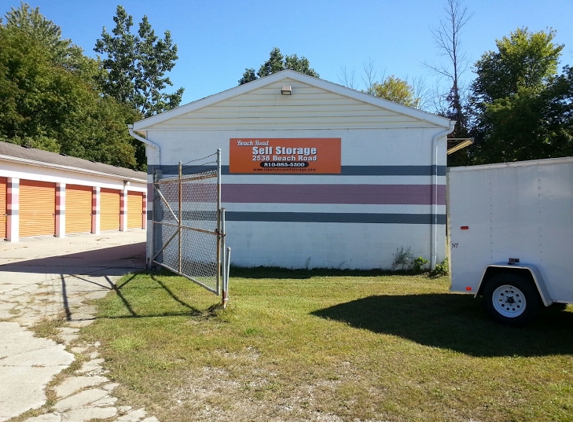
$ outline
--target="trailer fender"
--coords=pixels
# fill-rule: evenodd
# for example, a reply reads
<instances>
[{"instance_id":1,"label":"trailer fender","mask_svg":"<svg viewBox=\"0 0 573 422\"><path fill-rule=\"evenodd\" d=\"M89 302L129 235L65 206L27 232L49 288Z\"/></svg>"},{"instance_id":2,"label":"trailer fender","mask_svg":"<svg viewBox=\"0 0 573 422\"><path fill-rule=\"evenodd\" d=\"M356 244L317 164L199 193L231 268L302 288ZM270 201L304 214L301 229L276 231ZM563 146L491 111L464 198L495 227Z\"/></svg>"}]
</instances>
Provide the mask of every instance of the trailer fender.
<instances>
[{"instance_id":1,"label":"trailer fender","mask_svg":"<svg viewBox=\"0 0 573 422\"><path fill-rule=\"evenodd\" d=\"M535 265L522 263L518 264L497 263L489 265L485 268L481 278L480 283L476 291L475 296L476 297L482 294L483 288L489 279L498 274L503 273L512 273L524 275L524 273L528 275L534 283L544 305L547 307L553 304L553 300L552 300L540 271Z\"/></svg>"}]
</instances>

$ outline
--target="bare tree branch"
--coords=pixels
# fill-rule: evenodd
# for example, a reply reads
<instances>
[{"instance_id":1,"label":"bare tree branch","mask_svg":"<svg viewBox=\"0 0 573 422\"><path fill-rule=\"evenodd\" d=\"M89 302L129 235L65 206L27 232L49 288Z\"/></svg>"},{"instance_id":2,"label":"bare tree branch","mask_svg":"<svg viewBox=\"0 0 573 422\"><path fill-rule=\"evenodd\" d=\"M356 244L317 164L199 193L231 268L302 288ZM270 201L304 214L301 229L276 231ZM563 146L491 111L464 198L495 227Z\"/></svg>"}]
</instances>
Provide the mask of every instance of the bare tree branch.
<instances>
[{"instance_id":1,"label":"bare tree branch","mask_svg":"<svg viewBox=\"0 0 573 422\"><path fill-rule=\"evenodd\" d=\"M363 80L364 84L366 87L366 92L374 96L373 86L377 81L377 72L375 68L374 60L370 57L369 61L363 64L363 69L364 73ZM384 80L385 71L384 71L380 80Z\"/></svg>"},{"instance_id":2,"label":"bare tree branch","mask_svg":"<svg viewBox=\"0 0 573 422\"><path fill-rule=\"evenodd\" d=\"M410 82L407 80L412 89L413 95L418 100L418 104L417 108L421 110L427 110L429 105L430 99L430 91L427 87L425 80L422 77L414 78Z\"/></svg>"},{"instance_id":3,"label":"bare tree branch","mask_svg":"<svg viewBox=\"0 0 573 422\"><path fill-rule=\"evenodd\" d=\"M446 19L441 19L438 26L430 31L433 37L440 55L448 59L448 65L442 63L436 64L424 63L422 64L434 73L449 80L451 84L451 88L447 94L441 94L437 102L439 103L437 110L443 110L442 100L445 98L449 104L446 115L456 120L456 124L455 133L459 136L463 126L463 100L464 94L461 93L460 78L467 70L469 66L469 61L467 55L461 52L461 42L460 37L464 27L473 16L463 4L462 0L446 0L446 5L444 9L446 15Z\"/></svg>"},{"instance_id":4,"label":"bare tree branch","mask_svg":"<svg viewBox=\"0 0 573 422\"><path fill-rule=\"evenodd\" d=\"M341 70L342 74L338 76L341 83L343 85L349 88L357 90L358 86L355 79L355 77L356 73L354 68L350 74L345 66L341 66Z\"/></svg>"}]
</instances>

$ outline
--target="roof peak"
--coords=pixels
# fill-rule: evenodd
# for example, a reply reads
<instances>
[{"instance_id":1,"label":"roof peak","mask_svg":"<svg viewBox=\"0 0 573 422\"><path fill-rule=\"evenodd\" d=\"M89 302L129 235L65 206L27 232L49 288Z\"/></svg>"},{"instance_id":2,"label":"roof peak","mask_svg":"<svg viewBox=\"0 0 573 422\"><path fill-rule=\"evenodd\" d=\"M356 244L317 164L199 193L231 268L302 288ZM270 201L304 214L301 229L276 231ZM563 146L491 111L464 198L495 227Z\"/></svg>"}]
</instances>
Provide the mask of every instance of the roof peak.
<instances>
[{"instance_id":1,"label":"roof peak","mask_svg":"<svg viewBox=\"0 0 573 422\"><path fill-rule=\"evenodd\" d=\"M396 103L322 79L308 75L290 69L286 69L275 73L203 98L186 104L174 109L136 122L133 126L135 131L143 131L152 126L182 115L255 90L277 82L284 79L289 79L344 96L413 118L446 128L450 126L449 119L433 114Z\"/></svg>"}]
</instances>

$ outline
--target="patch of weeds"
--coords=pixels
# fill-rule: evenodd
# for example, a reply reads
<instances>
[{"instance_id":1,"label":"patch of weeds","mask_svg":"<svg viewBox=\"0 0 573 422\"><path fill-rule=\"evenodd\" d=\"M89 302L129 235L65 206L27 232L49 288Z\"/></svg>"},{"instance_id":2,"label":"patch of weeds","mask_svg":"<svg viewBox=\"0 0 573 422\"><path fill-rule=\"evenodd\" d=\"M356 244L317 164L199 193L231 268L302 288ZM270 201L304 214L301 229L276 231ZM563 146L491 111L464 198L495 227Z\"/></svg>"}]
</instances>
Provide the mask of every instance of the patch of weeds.
<instances>
[{"instance_id":1,"label":"patch of weeds","mask_svg":"<svg viewBox=\"0 0 573 422\"><path fill-rule=\"evenodd\" d=\"M420 256L414 260L413 263L413 269L414 273L419 274L425 271L426 268L425 268L429 261Z\"/></svg>"},{"instance_id":2,"label":"patch of weeds","mask_svg":"<svg viewBox=\"0 0 573 422\"><path fill-rule=\"evenodd\" d=\"M397 249L395 254L393 254L393 260L391 268L391 271L400 271L407 272L415 274L420 274L424 273L427 269L427 265L430 261L420 256L414 258L411 252L411 248L404 249L404 246Z\"/></svg>"},{"instance_id":3,"label":"patch of weeds","mask_svg":"<svg viewBox=\"0 0 573 422\"><path fill-rule=\"evenodd\" d=\"M246 328L243 333L244 333L245 336L253 336L257 335L261 332L259 329L252 327L248 327L250 328Z\"/></svg>"},{"instance_id":4,"label":"patch of weeds","mask_svg":"<svg viewBox=\"0 0 573 422\"><path fill-rule=\"evenodd\" d=\"M44 404L44 405L38 408L32 409L25 412L21 414L16 417L10 419L10 422L23 422L29 420L30 418L34 418L39 417L49 412L50 411L50 407L46 404Z\"/></svg>"},{"instance_id":5,"label":"patch of weeds","mask_svg":"<svg viewBox=\"0 0 573 422\"><path fill-rule=\"evenodd\" d=\"M141 347L145 345L141 339L137 338L123 336L116 339L110 343L110 347L114 350L118 352L135 351Z\"/></svg>"},{"instance_id":6,"label":"patch of weeds","mask_svg":"<svg viewBox=\"0 0 573 422\"><path fill-rule=\"evenodd\" d=\"M436 277L445 276L449 274L449 267L448 258L446 258L441 262L437 264L436 263L435 269L429 274L433 277Z\"/></svg>"},{"instance_id":7,"label":"patch of weeds","mask_svg":"<svg viewBox=\"0 0 573 422\"><path fill-rule=\"evenodd\" d=\"M401 270L410 270L413 264L413 259L410 246L405 251L404 247L399 247L401 248L397 249L395 254L393 254L393 260L391 268L392 271Z\"/></svg>"},{"instance_id":8,"label":"patch of weeds","mask_svg":"<svg viewBox=\"0 0 573 422\"><path fill-rule=\"evenodd\" d=\"M84 363L90 360L89 357L85 356L82 354L74 354L75 360L63 371L59 374L65 374L70 375L77 371L81 369Z\"/></svg>"},{"instance_id":9,"label":"patch of weeds","mask_svg":"<svg viewBox=\"0 0 573 422\"><path fill-rule=\"evenodd\" d=\"M224 308L222 304L218 303L210 306L204 314L205 318L215 318L222 322L231 322L234 318L234 308L230 305L226 305L228 306Z\"/></svg>"},{"instance_id":10,"label":"patch of weeds","mask_svg":"<svg viewBox=\"0 0 573 422\"><path fill-rule=\"evenodd\" d=\"M63 314L58 317L53 319L46 319L40 322L32 327L35 337L47 338L61 344L63 342L60 336L59 328L60 328L65 324L66 320Z\"/></svg>"}]
</instances>

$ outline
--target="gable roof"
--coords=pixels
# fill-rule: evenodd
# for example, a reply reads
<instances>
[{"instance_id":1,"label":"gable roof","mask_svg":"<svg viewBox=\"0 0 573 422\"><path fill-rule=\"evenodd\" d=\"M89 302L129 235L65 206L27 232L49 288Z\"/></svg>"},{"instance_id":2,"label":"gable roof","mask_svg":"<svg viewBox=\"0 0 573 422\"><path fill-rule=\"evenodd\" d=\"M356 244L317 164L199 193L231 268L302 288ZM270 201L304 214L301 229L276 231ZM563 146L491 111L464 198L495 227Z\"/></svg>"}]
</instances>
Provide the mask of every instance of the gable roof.
<instances>
[{"instance_id":1,"label":"gable roof","mask_svg":"<svg viewBox=\"0 0 573 422\"><path fill-rule=\"evenodd\" d=\"M352 99L375 107L385 111L390 111L416 120L425 122L437 127L450 128L450 123L449 119L399 104L330 82L291 70L284 70L276 73L204 98L137 122L133 126L134 131L143 131L171 120L232 98L237 97L278 82L285 80L289 85L291 81L296 81L325 91Z\"/></svg>"},{"instance_id":2,"label":"gable roof","mask_svg":"<svg viewBox=\"0 0 573 422\"><path fill-rule=\"evenodd\" d=\"M146 182L147 177L146 173L125 168L113 166L108 164L98 163L75 157L67 156L55 153L4 142L0 142L0 162L2 160L26 164L43 166L84 173L98 174L107 176L118 177L128 180Z\"/></svg>"}]
</instances>

